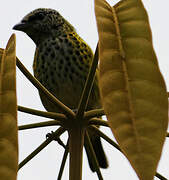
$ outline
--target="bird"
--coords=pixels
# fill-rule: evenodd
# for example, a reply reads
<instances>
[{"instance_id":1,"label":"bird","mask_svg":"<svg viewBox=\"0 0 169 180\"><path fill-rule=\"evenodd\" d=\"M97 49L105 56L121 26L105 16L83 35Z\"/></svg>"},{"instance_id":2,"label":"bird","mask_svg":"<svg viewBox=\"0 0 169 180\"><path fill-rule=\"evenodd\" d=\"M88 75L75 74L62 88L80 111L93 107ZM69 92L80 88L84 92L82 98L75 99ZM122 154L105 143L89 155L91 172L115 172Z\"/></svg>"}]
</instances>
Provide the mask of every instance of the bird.
<instances>
[{"instance_id":1,"label":"bird","mask_svg":"<svg viewBox=\"0 0 169 180\"><path fill-rule=\"evenodd\" d=\"M92 61L93 57L93 53L91 49L87 43L80 37L73 26L57 11L53 9L45 8L38 8L29 13L17 24L12 28L15 30L21 31L25 33L32 39L36 46L35 54L34 58L33 67L34 76L38 79L43 86L64 104L73 110L77 109L87 77ZM89 131L89 135L100 168L108 168L108 162L99 136L94 133ZM98 75L96 74L87 105L86 110L90 110L95 109L102 108L98 84ZM52 103L48 99L40 90L39 94L43 105L47 111L52 112L61 112L61 110ZM96 171L92 161L92 157L90 151L85 147L87 155L90 168L94 173ZM86 141L84 137L84 144L86 147Z\"/></svg>"}]
</instances>

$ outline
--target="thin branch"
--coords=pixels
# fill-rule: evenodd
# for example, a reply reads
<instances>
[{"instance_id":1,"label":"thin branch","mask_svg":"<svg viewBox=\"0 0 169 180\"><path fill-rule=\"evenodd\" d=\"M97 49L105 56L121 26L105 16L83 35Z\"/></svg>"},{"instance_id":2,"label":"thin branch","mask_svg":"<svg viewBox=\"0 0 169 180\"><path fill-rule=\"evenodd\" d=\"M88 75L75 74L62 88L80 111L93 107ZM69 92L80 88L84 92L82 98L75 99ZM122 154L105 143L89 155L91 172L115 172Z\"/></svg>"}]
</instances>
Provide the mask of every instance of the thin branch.
<instances>
[{"instance_id":1,"label":"thin branch","mask_svg":"<svg viewBox=\"0 0 169 180\"><path fill-rule=\"evenodd\" d=\"M155 176L161 180L169 180L157 172Z\"/></svg>"},{"instance_id":2,"label":"thin branch","mask_svg":"<svg viewBox=\"0 0 169 180\"><path fill-rule=\"evenodd\" d=\"M57 137L56 139L55 137L55 141L57 141L59 145L61 145L65 150L66 146L60 138L61 137Z\"/></svg>"},{"instance_id":3,"label":"thin branch","mask_svg":"<svg viewBox=\"0 0 169 180\"><path fill-rule=\"evenodd\" d=\"M63 172L67 158L69 151L69 139L68 139L65 150L62 161L59 172L57 180L61 180Z\"/></svg>"},{"instance_id":4,"label":"thin branch","mask_svg":"<svg viewBox=\"0 0 169 180\"><path fill-rule=\"evenodd\" d=\"M83 92L81 97L80 102L78 106L77 117L77 119L81 119L79 118L83 117L84 113L85 110L88 102L88 98L89 98L92 87L94 80L96 70L98 62L98 47L97 45L96 49L92 64L92 65L89 72L86 83L85 84L85 88L84 86Z\"/></svg>"},{"instance_id":5,"label":"thin branch","mask_svg":"<svg viewBox=\"0 0 169 180\"><path fill-rule=\"evenodd\" d=\"M24 125L19 126L19 130L25 130L35 128L37 128L49 126L53 126L60 125L60 122L58 121L48 121L44 122L36 123Z\"/></svg>"},{"instance_id":6,"label":"thin branch","mask_svg":"<svg viewBox=\"0 0 169 180\"><path fill-rule=\"evenodd\" d=\"M101 116L105 115L104 110L102 109L94 109L96 110L91 110L84 113L84 119L88 119Z\"/></svg>"},{"instance_id":7,"label":"thin branch","mask_svg":"<svg viewBox=\"0 0 169 180\"><path fill-rule=\"evenodd\" d=\"M103 133L96 127L95 126L91 126L89 127L93 130L105 140L111 144L112 145L118 150L122 153L123 153L120 148L118 144L117 144L107 136ZM155 176L159 178L161 180L167 180L167 179L157 172L156 171L156 175Z\"/></svg>"},{"instance_id":8,"label":"thin branch","mask_svg":"<svg viewBox=\"0 0 169 180\"><path fill-rule=\"evenodd\" d=\"M20 163L18 169L22 168L22 167L27 163L34 157L42 150L52 141L54 140L51 138L49 138L47 139L37 148L29 155ZM65 129L61 127L54 132L56 137L57 135L59 137L61 134L65 132Z\"/></svg>"},{"instance_id":9,"label":"thin branch","mask_svg":"<svg viewBox=\"0 0 169 180\"><path fill-rule=\"evenodd\" d=\"M87 131L86 132L86 139L84 140L86 140L89 147L90 151L92 155L94 166L96 170L96 172L98 176L99 180L103 180L103 179L99 166L96 156L96 155L93 148L89 135Z\"/></svg>"},{"instance_id":10,"label":"thin branch","mask_svg":"<svg viewBox=\"0 0 169 180\"><path fill-rule=\"evenodd\" d=\"M95 134L96 133L109 143L115 147L115 148L121 152L122 152L118 144L117 144L110 138L102 132L96 127L92 125L93 126L88 127L91 128L94 132L95 130Z\"/></svg>"},{"instance_id":11,"label":"thin branch","mask_svg":"<svg viewBox=\"0 0 169 180\"><path fill-rule=\"evenodd\" d=\"M166 137L169 137L169 134L168 131Z\"/></svg>"},{"instance_id":12,"label":"thin branch","mask_svg":"<svg viewBox=\"0 0 169 180\"><path fill-rule=\"evenodd\" d=\"M32 76L32 75L24 66L19 60L20 59L16 58L16 64L17 66L21 71L30 81L34 86L46 95L46 98L47 96L52 103L53 103L65 114L71 118L74 119L75 115L75 114L71 109L66 106L61 102L53 95L39 82L36 78Z\"/></svg>"},{"instance_id":13,"label":"thin branch","mask_svg":"<svg viewBox=\"0 0 169 180\"><path fill-rule=\"evenodd\" d=\"M93 118L89 120L89 125L99 125L109 127L108 122L99 118Z\"/></svg>"},{"instance_id":14,"label":"thin branch","mask_svg":"<svg viewBox=\"0 0 169 180\"><path fill-rule=\"evenodd\" d=\"M48 118L52 119L56 119L60 121L64 121L63 120L65 121L67 119L65 115L60 113L49 112L37 110L21 106L18 106L18 111L28 113L30 114L39 116Z\"/></svg>"}]
</instances>

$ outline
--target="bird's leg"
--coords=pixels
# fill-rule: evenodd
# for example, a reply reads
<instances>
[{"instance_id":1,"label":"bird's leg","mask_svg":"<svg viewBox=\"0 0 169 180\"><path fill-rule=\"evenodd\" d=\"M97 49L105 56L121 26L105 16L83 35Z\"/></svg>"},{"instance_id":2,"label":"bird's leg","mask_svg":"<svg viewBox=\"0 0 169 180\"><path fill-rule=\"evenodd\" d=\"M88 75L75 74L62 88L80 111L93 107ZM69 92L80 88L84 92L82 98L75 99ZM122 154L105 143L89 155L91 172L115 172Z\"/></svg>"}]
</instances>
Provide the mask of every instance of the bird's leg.
<instances>
[{"instance_id":1,"label":"bird's leg","mask_svg":"<svg viewBox=\"0 0 169 180\"><path fill-rule=\"evenodd\" d=\"M78 110L79 109L72 109L72 111L76 114Z\"/></svg>"},{"instance_id":2,"label":"bird's leg","mask_svg":"<svg viewBox=\"0 0 169 180\"><path fill-rule=\"evenodd\" d=\"M59 144L64 148L66 148L66 146L60 138L61 137L55 136L55 135L53 131L50 132L52 133L47 133L46 136L46 138L50 138L58 142L58 144Z\"/></svg>"}]
</instances>

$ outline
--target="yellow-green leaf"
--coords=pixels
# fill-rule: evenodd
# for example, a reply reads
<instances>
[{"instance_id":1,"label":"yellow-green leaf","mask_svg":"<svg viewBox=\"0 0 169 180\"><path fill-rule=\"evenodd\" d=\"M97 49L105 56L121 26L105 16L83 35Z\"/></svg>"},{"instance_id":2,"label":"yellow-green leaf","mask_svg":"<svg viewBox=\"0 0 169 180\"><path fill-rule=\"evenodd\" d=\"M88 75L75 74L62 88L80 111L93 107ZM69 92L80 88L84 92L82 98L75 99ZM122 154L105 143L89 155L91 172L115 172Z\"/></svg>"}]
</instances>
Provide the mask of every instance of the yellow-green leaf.
<instances>
[{"instance_id":1,"label":"yellow-green leaf","mask_svg":"<svg viewBox=\"0 0 169 180\"><path fill-rule=\"evenodd\" d=\"M3 180L15 180L17 176L18 162L18 154L17 121L17 114L16 93L16 63L15 46L16 44L15 39L15 35L13 34L8 42L7 46L5 50L1 49L0 50L0 68L1 66L0 73L0 179Z\"/></svg>"},{"instance_id":2,"label":"yellow-green leaf","mask_svg":"<svg viewBox=\"0 0 169 180\"><path fill-rule=\"evenodd\" d=\"M152 37L147 14L141 1L142 0L122 0L112 8L105 0L95 0L95 11L99 36L100 71L100 75L99 80L104 110L108 119L109 124L115 137L119 144L123 152L128 159L135 170L138 176L142 180L152 180L155 173L160 158L163 145L165 138L168 122L168 103L165 83L160 72L156 56L152 44Z\"/></svg>"},{"instance_id":3,"label":"yellow-green leaf","mask_svg":"<svg viewBox=\"0 0 169 180\"><path fill-rule=\"evenodd\" d=\"M2 57L4 49L0 48L0 73L1 71L1 65Z\"/></svg>"}]
</instances>

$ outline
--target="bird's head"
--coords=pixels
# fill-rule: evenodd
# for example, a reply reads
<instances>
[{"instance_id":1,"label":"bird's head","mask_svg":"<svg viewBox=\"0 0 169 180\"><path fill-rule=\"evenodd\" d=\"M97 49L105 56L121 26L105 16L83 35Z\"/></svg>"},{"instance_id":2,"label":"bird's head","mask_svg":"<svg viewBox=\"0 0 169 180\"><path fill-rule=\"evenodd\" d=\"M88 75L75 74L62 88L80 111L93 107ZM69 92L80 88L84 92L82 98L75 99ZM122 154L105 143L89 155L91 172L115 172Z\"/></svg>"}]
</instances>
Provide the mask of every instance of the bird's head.
<instances>
[{"instance_id":1,"label":"bird's head","mask_svg":"<svg viewBox=\"0 0 169 180\"><path fill-rule=\"evenodd\" d=\"M40 8L33 11L28 14L22 19L20 23L16 24L13 28L15 30L17 30L25 32L36 44L43 40L44 39L50 36L58 36L64 33L65 32L72 31L74 30L73 26L68 23L57 11L53 9Z\"/></svg>"}]
</instances>

